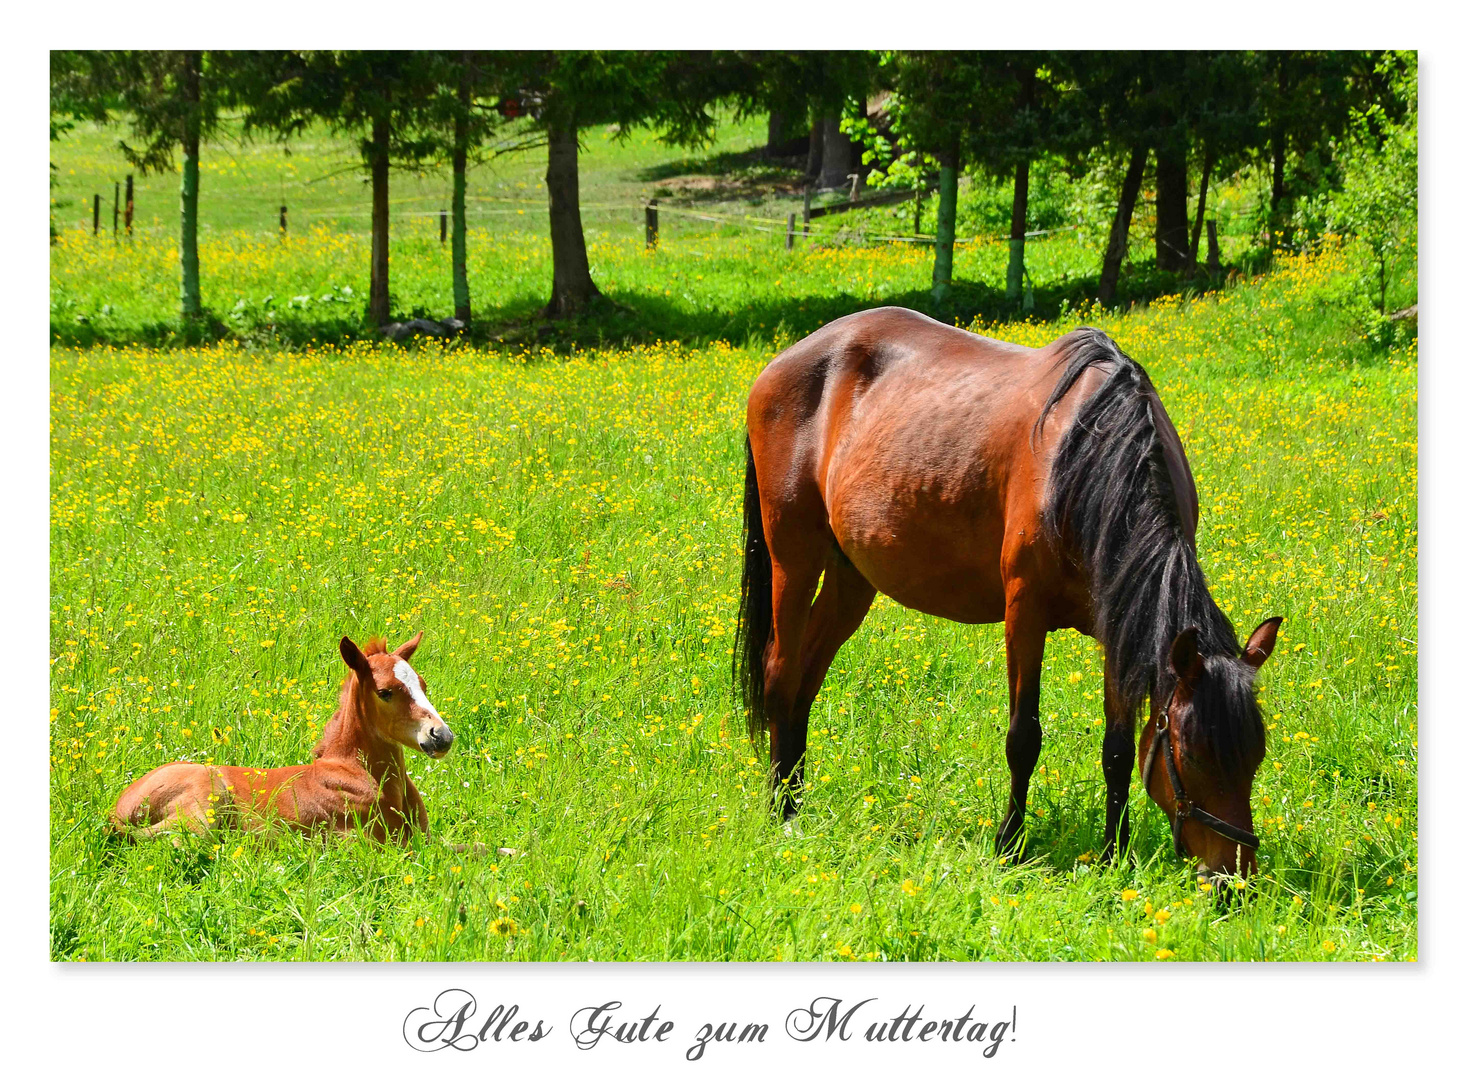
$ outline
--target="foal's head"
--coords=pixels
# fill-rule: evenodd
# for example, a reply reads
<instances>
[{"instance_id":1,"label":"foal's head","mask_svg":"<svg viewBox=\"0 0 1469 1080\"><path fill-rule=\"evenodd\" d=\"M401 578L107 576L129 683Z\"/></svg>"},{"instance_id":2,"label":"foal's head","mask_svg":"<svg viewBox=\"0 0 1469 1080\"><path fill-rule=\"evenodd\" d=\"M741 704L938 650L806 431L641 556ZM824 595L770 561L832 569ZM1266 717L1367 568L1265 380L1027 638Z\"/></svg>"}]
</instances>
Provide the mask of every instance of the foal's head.
<instances>
[{"instance_id":1,"label":"foal's head","mask_svg":"<svg viewBox=\"0 0 1469 1080\"><path fill-rule=\"evenodd\" d=\"M1145 770L1160 722L1169 724L1168 739L1159 747L1149 775L1142 780L1150 796L1172 819L1191 803L1234 830L1253 833L1250 799L1253 779L1265 755L1265 731L1254 688L1256 674L1274 649L1280 617L1266 620L1252 633L1241 657L1200 655L1197 630L1186 630L1173 641L1168 664L1177 685L1170 698L1156 704L1139 745L1139 765ZM1195 817L1184 817L1179 824L1180 846L1197 861L1200 878L1252 873L1256 868L1255 849ZM1183 791L1177 791L1164 756L1171 753Z\"/></svg>"},{"instance_id":2,"label":"foal's head","mask_svg":"<svg viewBox=\"0 0 1469 1080\"><path fill-rule=\"evenodd\" d=\"M372 641L362 650L346 636L340 640L341 655L356 677L356 698L362 717L383 740L418 749L434 759L445 757L455 737L427 698L425 682L409 663L423 636L421 631L389 654L382 641Z\"/></svg>"}]
</instances>

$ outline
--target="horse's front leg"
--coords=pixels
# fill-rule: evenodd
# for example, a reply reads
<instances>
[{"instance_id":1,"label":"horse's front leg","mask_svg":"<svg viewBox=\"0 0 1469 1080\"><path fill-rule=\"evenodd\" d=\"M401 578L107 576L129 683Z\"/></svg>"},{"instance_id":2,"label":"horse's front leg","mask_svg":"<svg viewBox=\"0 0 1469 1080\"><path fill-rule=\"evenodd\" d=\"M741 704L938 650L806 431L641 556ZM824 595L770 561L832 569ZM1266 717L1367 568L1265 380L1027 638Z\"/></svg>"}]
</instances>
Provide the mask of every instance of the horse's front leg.
<instances>
[{"instance_id":1,"label":"horse's front leg","mask_svg":"<svg viewBox=\"0 0 1469 1080\"><path fill-rule=\"evenodd\" d=\"M1005 628L1010 701L1010 720L1006 743L1006 756L1011 778L1008 812L997 837L997 852L1003 855L1018 853L1023 846L1024 818L1030 780L1039 757L1042 741L1040 718L1040 680L1047 625L1037 612L1024 602L1013 599L1007 605Z\"/></svg>"},{"instance_id":2,"label":"horse's front leg","mask_svg":"<svg viewBox=\"0 0 1469 1080\"><path fill-rule=\"evenodd\" d=\"M1129 790L1136 750L1135 716L1119 705L1112 676L1107 674L1104 692L1105 733L1103 738L1102 765L1107 792L1106 819L1102 859L1110 862L1119 852L1126 853L1130 842Z\"/></svg>"}]
</instances>

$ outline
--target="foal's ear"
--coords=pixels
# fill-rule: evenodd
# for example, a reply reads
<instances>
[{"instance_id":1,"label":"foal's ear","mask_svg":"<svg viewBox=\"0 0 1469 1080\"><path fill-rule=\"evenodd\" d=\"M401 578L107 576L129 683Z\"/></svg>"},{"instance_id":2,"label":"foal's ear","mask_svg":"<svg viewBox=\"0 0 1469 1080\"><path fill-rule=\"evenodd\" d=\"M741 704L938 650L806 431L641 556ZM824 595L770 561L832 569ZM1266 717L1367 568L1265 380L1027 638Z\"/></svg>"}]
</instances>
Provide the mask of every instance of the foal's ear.
<instances>
[{"instance_id":1,"label":"foal's ear","mask_svg":"<svg viewBox=\"0 0 1469 1080\"><path fill-rule=\"evenodd\" d=\"M1190 683L1197 679L1203 670L1203 660L1198 651L1198 628L1189 627L1177 635L1170 648L1170 667L1181 682Z\"/></svg>"},{"instance_id":2,"label":"foal's ear","mask_svg":"<svg viewBox=\"0 0 1469 1080\"><path fill-rule=\"evenodd\" d=\"M348 637L344 635L339 644L339 649L343 659L363 683L372 683L373 679L371 666L359 647Z\"/></svg>"},{"instance_id":3,"label":"foal's ear","mask_svg":"<svg viewBox=\"0 0 1469 1080\"><path fill-rule=\"evenodd\" d=\"M1284 618L1276 615L1262 622L1251 635L1244 649L1243 660L1252 667L1258 670L1272 653L1276 643L1278 630Z\"/></svg>"},{"instance_id":4,"label":"foal's ear","mask_svg":"<svg viewBox=\"0 0 1469 1080\"><path fill-rule=\"evenodd\" d=\"M394 655L404 660L409 660L419 645L423 636L423 631L419 631L417 634L394 650Z\"/></svg>"}]
</instances>

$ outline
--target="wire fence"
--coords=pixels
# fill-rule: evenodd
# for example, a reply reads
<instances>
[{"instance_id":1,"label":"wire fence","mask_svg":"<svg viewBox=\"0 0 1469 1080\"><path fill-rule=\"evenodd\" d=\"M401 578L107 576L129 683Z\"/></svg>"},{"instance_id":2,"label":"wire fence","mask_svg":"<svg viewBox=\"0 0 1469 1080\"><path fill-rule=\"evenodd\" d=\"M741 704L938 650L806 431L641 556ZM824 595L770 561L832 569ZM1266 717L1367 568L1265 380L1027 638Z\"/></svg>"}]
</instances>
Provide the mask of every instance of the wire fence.
<instances>
[{"instance_id":1,"label":"wire fence","mask_svg":"<svg viewBox=\"0 0 1469 1080\"><path fill-rule=\"evenodd\" d=\"M731 213L671 204L658 200L581 203L577 209L582 213L643 215L652 207L657 213L758 233L822 242L840 239L848 242L931 245L937 244L937 235L923 232L897 233L875 231L865 222L854 224L811 220L794 213L783 219L748 213ZM508 217L534 217L550 213L548 201L507 196L466 195L465 218L490 220ZM371 220L373 208L359 204L322 207L310 206L291 209L284 203L278 206L281 235L288 235L287 219L297 231L313 220ZM416 195L389 199L390 220L449 218L440 196ZM1011 239L1007 232L954 237L955 247L1000 242ZM1025 232L1026 240L1083 229L1079 223ZM826 205L838 212L881 208L837 203ZM150 228L136 222L131 230L150 232L159 226ZM275 202L265 204L273 218L278 211ZM440 202L439 208L415 208L427 202ZM658 243L656 225L648 240ZM172 231L165 224L161 231Z\"/></svg>"},{"instance_id":2,"label":"wire fence","mask_svg":"<svg viewBox=\"0 0 1469 1080\"><path fill-rule=\"evenodd\" d=\"M791 221L748 214L732 214L670 205L659 200L655 205L659 214L670 214L710 223L737 227L753 232L784 235L791 230ZM796 233L804 238L830 238L840 235L859 235L863 241L931 245L937 242L936 235L928 233L889 234L838 224L819 224L796 221ZM520 205L509 207L466 206L466 218L549 214L549 204L543 201L507 199L479 196L466 200L477 202L512 202ZM321 207L297 212L304 216L323 218L371 218L372 208L352 207ZM652 203L644 202L586 203L578 205L579 212L610 212L644 213ZM1010 240L1008 232L954 237L955 246ZM400 210L392 215L397 218L443 218L449 212L443 209L423 210ZM1073 224L1053 228L1026 231L1024 237L1029 239L1078 230L1084 226ZM399 204L424 201L421 196L389 202Z\"/></svg>"}]
</instances>

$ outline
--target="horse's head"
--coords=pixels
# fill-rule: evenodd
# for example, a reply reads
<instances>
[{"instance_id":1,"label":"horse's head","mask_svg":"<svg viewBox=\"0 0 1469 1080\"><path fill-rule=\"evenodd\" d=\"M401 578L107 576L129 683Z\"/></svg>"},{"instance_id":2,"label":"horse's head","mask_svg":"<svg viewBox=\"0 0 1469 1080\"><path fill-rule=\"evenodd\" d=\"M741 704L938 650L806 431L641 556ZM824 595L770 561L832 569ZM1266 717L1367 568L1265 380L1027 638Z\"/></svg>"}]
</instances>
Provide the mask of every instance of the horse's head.
<instances>
[{"instance_id":1,"label":"horse's head","mask_svg":"<svg viewBox=\"0 0 1469 1080\"><path fill-rule=\"evenodd\" d=\"M1242 657L1200 655L1196 629L1184 630L1171 644L1169 663L1176 687L1165 703L1155 705L1138 750L1146 791L1172 821L1179 851L1198 860L1197 873L1204 878L1254 872L1256 863L1250 796L1254 777L1265 755L1265 732L1253 685L1258 671L1273 651L1281 617L1265 620L1250 636Z\"/></svg>"},{"instance_id":2,"label":"horse's head","mask_svg":"<svg viewBox=\"0 0 1469 1080\"><path fill-rule=\"evenodd\" d=\"M408 663L423 637L421 631L392 652L386 652L382 642L370 642L366 649L361 649L346 636L340 640L341 655L356 677L356 697L363 720L385 741L416 748L434 759L445 757L455 737L427 698L425 681Z\"/></svg>"}]
</instances>

